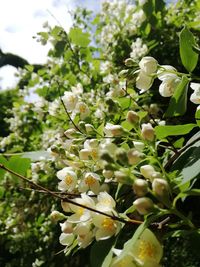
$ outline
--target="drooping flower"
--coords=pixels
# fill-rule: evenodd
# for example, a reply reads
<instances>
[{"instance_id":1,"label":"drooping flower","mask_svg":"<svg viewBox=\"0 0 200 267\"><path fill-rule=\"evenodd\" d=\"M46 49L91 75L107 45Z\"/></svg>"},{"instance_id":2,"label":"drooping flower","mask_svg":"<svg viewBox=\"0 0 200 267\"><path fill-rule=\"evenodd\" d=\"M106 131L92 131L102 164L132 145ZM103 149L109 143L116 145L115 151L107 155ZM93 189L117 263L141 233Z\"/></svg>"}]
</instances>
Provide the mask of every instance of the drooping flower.
<instances>
[{"instance_id":1,"label":"drooping flower","mask_svg":"<svg viewBox=\"0 0 200 267\"><path fill-rule=\"evenodd\" d=\"M153 81L153 78L141 70L140 70L138 75L136 79L136 87L144 92L148 90L152 85Z\"/></svg>"},{"instance_id":2,"label":"drooping flower","mask_svg":"<svg viewBox=\"0 0 200 267\"><path fill-rule=\"evenodd\" d=\"M190 101L194 103L195 104L200 104L200 84L198 83L191 83L190 86L194 91L191 95L190 97Z\"/></svg>"},{"instance_id":3,"label":"drooping flower","mask_svg":"<svg viewBox=\"0 0 200 267\"><path fill-rule=\"evenodd\" d=\"M82 222L78 224L77 225L74 229L74 234L78 235L77 236L78 245L83 248L86 248L93 240L94 235L93 231L91 227L91 222Z\"/></svg>"}]
</instances>

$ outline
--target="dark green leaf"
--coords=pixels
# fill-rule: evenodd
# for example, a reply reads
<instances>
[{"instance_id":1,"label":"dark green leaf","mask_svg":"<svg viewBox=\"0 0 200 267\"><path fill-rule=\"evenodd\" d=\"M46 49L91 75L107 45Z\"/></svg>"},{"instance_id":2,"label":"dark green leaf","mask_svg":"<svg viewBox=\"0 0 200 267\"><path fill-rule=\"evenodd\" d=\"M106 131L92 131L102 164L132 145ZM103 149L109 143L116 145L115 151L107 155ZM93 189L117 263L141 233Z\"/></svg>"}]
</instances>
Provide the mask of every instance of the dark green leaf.
<instances>
[{"instance_id":1,"label":"dark green leaf","mask_svg":"<svg viewBox=\"0 0 200 267\"><path fill-rule=\"evenodd\" d=\"M170 101L169 106L165 114L166 117L180 116L185 114L185 113L187 109L187 97L188 85L189 81L187 77L185 76L183 76L181 81L178 85L173 96L172 96Z\"/></svg>"},{"instance_id":2,"label":"dark green leaf","mask_svg":"<svg viewBox=\"0 0 200 267\"><path fill-rule=\"evenodd\" d=\"M183 125L164 125L156 126L155 128L155 132L158 139L162 139L168 136L172 136L183 135L189 133L193 128L197 126L196 124L187 124Z\"/></svg>"},{"instance_id":3,"label":"dark green leaf","mask_svg":"<svg viewBox=\"0 0 200 267\"><path fill-rule=\"evenodd\" d=\"M198 60L198 52L197 54L193 47L197 47L194 36L193 35L189 30L187 27L184 27L180 34L179 38L180 50L180 55L183 66L190 72L192 72L195 68L197 64Z\"/></svg>"},{"instance_id":4,"label":"dark green leaf","mask_svg":"<svg viewBox=\"0 0 200 267\"><path fill-rule=\"evenodd\" d=\"M200 109L197 109L195 115L196 122L199 127L200 127Z\"/></svg>"},{"instance_id":5,"label":"dark green leaf","mask_svg":"<svg viewBox=\"0 0 200 267\"><path fill-rule=\"evenodd\" d=\"M91 267L102 267L103 262L104 262L105 258L109 253L112 247L115 242L115 237L112 237L112 238L105 240L96 242L96 243L92 246L90 256L90 261ZM106 266L105 263L104 264L104 266Z\"/></svg>"}]
</instances>

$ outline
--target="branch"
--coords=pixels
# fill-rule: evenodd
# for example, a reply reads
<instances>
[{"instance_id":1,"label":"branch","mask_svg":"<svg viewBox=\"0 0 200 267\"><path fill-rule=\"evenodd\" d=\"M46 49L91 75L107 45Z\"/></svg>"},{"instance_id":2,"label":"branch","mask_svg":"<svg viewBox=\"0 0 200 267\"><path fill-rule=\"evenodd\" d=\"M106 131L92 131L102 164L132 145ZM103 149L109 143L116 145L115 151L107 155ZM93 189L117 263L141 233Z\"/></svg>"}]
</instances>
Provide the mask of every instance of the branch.
<instances>
[{"instance_id":1,"label":"branch","mask_svg":"<svg viewBox=\"0 0 200 267\"><path fill-rule=\"evenodd\" d=\"M76 202L72 200L67 197L64 197L42 186L31 181L27 178L13 171L2 164L0 164L0 169L3 169L8 172L16 176L22 180L29 183L32 186L40 190L44 191L50 195L54 197L64 201L70 204L81 207L82 208L87 209L93 212L98 213L107 217L109 217L113 220L118 221L124 223L129 223L140 224L144 223L141 221L129 219L131 220L128 220L124 219L117 216L108 214L106 213L84 205Z\"/></svg>"}]
</instances>

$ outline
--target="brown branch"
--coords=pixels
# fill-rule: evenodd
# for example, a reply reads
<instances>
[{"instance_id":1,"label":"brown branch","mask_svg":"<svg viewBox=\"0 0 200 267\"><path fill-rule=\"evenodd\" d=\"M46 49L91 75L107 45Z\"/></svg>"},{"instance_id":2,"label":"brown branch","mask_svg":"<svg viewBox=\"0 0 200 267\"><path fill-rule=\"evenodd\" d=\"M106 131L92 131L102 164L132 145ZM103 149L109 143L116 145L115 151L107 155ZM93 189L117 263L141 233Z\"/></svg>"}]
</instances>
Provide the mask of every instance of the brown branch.
<instances>
[{"instance_id":1,"label":"brown branch","mask_svg":"<svg viewBox=\"0 0 200 267\"><path fill-rule=\"evenodd\" d=\"M64 201L70 204L72 204L91 211L97 213L98 213L107 217L109 217L113 220L118 221L124 223L129 223L140 224L144 223L142 221L134 220L127 220L114 215L111 215L106 213L84 205L76 202L68 198L69 197L64 197L42 186L31 181L27 178L17 173L6 167L2 164L0 164L0 168L18 177L22 180L29 183L29 184L38 189L44 191L50 195L54 197Z\"/></svg>"}]
</instances>

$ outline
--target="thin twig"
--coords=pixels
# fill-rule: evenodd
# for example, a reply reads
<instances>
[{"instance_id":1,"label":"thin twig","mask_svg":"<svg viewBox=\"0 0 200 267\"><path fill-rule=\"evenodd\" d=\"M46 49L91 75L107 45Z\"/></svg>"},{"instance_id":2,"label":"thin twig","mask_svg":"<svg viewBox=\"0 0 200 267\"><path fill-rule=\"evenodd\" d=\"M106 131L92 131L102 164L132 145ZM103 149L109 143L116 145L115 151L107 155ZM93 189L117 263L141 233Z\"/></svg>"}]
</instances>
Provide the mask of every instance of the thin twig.
<instances>
[{"instance_id":1,"label":"thin twig","mask_svg":"<svg viewBox=\"0 0 200 267\"><path fill-rule=\"evenodd\" d=\"M67 197L64 197L42 186L31 181L27 178L13 171L2 164L0 164L0 168L18 177L22 180L29 183L29 184L38 189L44 191L50 195L54 197L62 200L70 204L72 204L91 211L103 215L112 219L113 220L118 221L124 223L129 223L140 224L144 223L142 221L134 220L127 220L114 215L111 215L106 213L84 205L79 203L72 200Z\"/></svg>"}]
</instances>

